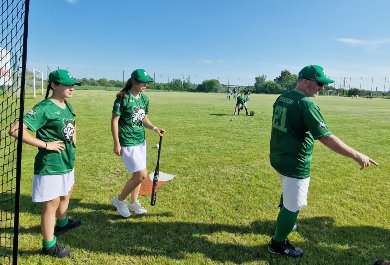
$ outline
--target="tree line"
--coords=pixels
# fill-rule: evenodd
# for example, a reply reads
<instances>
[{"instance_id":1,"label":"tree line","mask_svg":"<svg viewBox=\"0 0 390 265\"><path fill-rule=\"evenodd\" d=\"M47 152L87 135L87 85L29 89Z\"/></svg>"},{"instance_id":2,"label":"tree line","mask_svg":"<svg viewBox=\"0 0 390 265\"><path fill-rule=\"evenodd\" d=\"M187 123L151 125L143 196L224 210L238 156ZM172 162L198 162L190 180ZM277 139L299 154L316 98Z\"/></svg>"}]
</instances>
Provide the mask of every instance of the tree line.
<instances>
[{"instance_id":1,"label":"tree line","mask_svg":"<svg viewBox=\"0 0 390 265\"><path fill-rule=\"evenodd\" d=\"M288 70L283 70L280 75L273 80L267 80L267 76L261 75L255 77L255 81L253 86L236 86L238 92L249 91L252 93L271 94L281 94L287 91L295 88L298 76L289 72ZM189 77L186 79L174 79L167 83L152 83L148 85L149 89L165 91L182 91L193 92L216 93L226 92L228 89L232 91L232 86L221 84L219 80L215 79L204 80L201 84L192 83ZM321 94L329 95L352 96L380 96L389 95L389 92L373 91L355 88L339 88L337 89L330 84L325 86ZM90 78L83 78L78 80L84 85L80 88L82 89L88 87L98 87L108 89L119 89L124 87L124 82L117 80L109 80L105 78L96 79ZM28 72L28 76L31 76L32 74Z\"/></svg>"}]
</instances>

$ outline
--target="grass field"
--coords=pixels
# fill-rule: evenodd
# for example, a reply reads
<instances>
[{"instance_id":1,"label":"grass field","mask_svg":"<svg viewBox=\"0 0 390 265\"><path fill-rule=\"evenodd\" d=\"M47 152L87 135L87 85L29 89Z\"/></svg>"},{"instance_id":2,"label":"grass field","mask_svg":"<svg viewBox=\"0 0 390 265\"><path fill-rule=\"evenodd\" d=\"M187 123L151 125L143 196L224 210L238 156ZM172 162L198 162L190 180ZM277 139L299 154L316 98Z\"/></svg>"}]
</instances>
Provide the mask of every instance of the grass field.
<instances>
[{"instance_id":1,"label":"grass field","mask_svg":"<svg viewBox=\"0 0 390 265\"><path fill-rule=\"evenodd\" d=\"M168 132L164 138L160 164L161 171L177 175L177 177L158 191L156 207L149 206L149 198L141 197L141 201L148 209L148 214L142 217L120 218L111 204L112 197L118 194L128 177L122 161L113 154L110 127L111 110L115 91L76 91L71 101L76 112L78 133L75 189L70 205L69 215L82 221L81 227L62 236L61 243L72 249L72 259L60 260L38 255L41 247L40 222L40 205L31 203L31 191L33 159L37 149L24 145L22 170L19 263L26 264L369 264L380 258L390 258L390 201L389 197L390 111L390 100L323 97L316 99L331 130L348 144L377 160L381 164L361 171L355 162L332 152L318 142L315 147L308 207L301 212L298 221L299 229L290 236L290 241L306 250L302 259L281 258L267 252L267 244L274 231L280 193L279 179L269 164L269 147L272 106L276 96L252 95L248 107L255 112L255 116L232 116L235 101L227 100L224 94L206 94L155 92L147 92L151 102L149 117L157 126L165 128ZM157 153L158 136L147 131L149 172L154 169ZM26 98L26 112L42 98Z\"/></svg>"}]
</instances>

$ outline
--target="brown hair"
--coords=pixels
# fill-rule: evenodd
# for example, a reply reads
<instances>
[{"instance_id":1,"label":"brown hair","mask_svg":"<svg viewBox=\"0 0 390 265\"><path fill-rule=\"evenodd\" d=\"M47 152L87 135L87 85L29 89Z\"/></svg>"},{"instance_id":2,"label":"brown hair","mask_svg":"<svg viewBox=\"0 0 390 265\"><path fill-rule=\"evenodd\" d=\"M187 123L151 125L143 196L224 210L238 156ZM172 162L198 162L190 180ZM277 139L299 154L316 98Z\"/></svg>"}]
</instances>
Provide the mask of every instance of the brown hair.
<instances>
[{"instance_id":1,"label":"brown hair","mask_svg":"<svg viewBox=\"0 0 390 265\"><path fill-rule=\"evenodd\" d=\"M126 83L124 87L117 95L117 97L122 97L124 96L126 91L130 91L130 90L132 87L133 80L138 81L136 80L137 79L129 78Z\"/></svg>"},{"instance_id":2,"label":"brown hair","mask_svg":"<svg viewBox=\"0 0 390 265\"><path fill-rule=\"evenodd\" d=\"M46 99L48 98L50 90L53 90L51 86L51 84L50 82L47 86L47 88L45 98ZM74 116L75 116L77 115L73 113L73 112L68 105L67 100L65 100L65 103L68 109L72 114ZM53 83L57 84L56 82Z\"/></svg>"}]
</instances>

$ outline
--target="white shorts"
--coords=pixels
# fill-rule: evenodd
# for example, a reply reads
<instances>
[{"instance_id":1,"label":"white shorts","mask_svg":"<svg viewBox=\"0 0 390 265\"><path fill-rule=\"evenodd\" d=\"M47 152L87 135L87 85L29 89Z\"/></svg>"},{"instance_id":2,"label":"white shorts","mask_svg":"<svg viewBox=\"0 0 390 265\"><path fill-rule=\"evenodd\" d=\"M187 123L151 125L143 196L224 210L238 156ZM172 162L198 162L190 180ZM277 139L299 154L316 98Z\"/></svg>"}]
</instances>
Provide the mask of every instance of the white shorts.
<instances>
[{"instance_id":1,"label":"white shorts","mask_svg":"<svg viewBox=\"0 0 390 265\"><path fill-rule=\"evenodd\" d=\"M75 181L74 176L74 168L71 172L59 175L34 175L32 193L32 202L43 202L50 201L57 198L61 196L67 196L71 190L73 186Z\"/></svg>"},{"instance_id":2,"label":"white shorts","mask_svg":"<svg viewBox=\"0 0 390 265\"><path fill-rule=\"evenodd\" d=\"M283 200L283 206L288 210L292 212L296 212L302 209L307 206L307 198L310 179L311 178L299 179L289 177L279 174L280 179L282 184Z\"/></svg>"},{"instance_id":3,"label":"white shorts","mask_svg":"<svg viewBox=\"0 0 390 265\"><path fill-rule=\"evenodd\" d=\"M122 147L122 159L129 173L132 173L140 171L146 168L146 142L145 140L142 144L135 146L126 147Z\"/></svg>"}]
</instances>

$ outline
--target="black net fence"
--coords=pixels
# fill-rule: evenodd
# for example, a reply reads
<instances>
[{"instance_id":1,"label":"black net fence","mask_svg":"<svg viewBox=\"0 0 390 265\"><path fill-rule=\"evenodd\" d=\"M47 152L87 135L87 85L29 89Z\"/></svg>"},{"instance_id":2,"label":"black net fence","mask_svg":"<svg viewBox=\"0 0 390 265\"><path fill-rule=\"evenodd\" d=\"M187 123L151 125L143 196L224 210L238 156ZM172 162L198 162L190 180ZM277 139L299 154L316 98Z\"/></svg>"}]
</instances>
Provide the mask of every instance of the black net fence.
<instances>
[{"instance_id":1,"label":"black net fence","mask_svg":"<svg viewBox=\"0 0 390 265\"><path fill-rule=\"evenodd\" d=\"M16 121L22 122L21 119L24 108L24 85L26 64L27 22L29 6L29 0L2 0L0 8L1 19L0 66L0 179L0 264L16 264L17 256L19 215L20 173L21 159L21 142L8 135L11 125Z\"/></svg>"}]
</instances>

